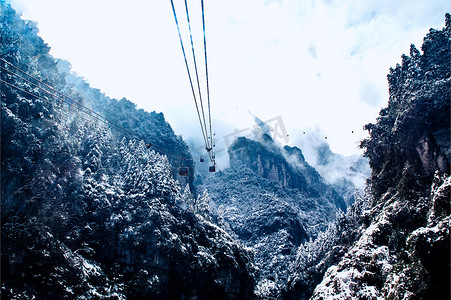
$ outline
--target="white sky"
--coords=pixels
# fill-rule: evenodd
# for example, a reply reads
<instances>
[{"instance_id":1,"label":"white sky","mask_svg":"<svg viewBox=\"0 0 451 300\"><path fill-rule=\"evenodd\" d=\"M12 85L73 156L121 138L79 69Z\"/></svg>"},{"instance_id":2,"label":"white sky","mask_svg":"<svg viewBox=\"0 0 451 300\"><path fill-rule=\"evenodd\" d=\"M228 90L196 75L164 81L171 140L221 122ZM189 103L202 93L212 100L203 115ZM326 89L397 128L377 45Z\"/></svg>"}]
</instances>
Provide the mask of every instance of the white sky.
<instances>
[{"instance_id":1,"label":"white sky","mask_svg":"<svg viewBox=\"0 0 451 300\"><path fill-rule=\"evenodd\" d=\"M375 120L381 107L387 106L388 94L386 77L390 67L400 62L402 53L408 54L411 42L419 48L429 28L443 28L445 12L451 12L451 1L439 0L325 0L321 1L305 0L205 0L205 7L210 87L214 131L219 140L216 146L221 147L222 136L253 125L252 113L264 121L281 115L290 136L290 145L303 138L303 133L319 132L327 137L333 151L347 155L357 153L358 141L364 136L363 125ZM148 111L161 111L177 133L200 142L201 133L169 0L11 0L12 7L23 13L23 18L37 21L41 36L50 46L52 55L70 62L74 71L107 95L118 99L125 97ZM203 64L200 0L189 0L198 64ZM174 0L182 27L186 25L182 0ZM184 31L186 52L191 52L188 37Z\"/></svg>"}]
</instances>

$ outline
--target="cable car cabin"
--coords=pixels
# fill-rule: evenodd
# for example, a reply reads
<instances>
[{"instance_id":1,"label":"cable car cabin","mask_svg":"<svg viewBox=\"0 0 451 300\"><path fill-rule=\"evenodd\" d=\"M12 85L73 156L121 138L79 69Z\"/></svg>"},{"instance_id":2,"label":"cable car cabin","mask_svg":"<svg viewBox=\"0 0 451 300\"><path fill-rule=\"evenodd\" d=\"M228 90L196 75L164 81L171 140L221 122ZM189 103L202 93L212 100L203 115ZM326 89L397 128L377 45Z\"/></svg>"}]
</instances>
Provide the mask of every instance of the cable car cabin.
<instances>
[{"instance_id":1,"label":"cable car cabin","mask_svg":"<svg viewBox=\"0 0 451 300\"><path fill-rule=\"evenodd\" d=\"M205 161L204 158L201 157L200 160L200 162L204 162Z\"/></svg>"},{"instance_id":2,"label":"cable car cabin","mask_svg":"<svg viewBox=\"0 0 451 300\"><path fill-rule=\"evenodd\" d=\"M179 175L182 176L188 176L189 174L189 168L187 167L180 167L179 171Z\"/></svg>"},{"instance_id":3,"label":"cable car cabin","mask_svg":"<svg viewBox=\"0 0 451 300\"><path fill-rule=\"evenodd\" d=\"M211 166L209 166L209 172L215 172L215 165Z\"/></svg>"}]
</instances>

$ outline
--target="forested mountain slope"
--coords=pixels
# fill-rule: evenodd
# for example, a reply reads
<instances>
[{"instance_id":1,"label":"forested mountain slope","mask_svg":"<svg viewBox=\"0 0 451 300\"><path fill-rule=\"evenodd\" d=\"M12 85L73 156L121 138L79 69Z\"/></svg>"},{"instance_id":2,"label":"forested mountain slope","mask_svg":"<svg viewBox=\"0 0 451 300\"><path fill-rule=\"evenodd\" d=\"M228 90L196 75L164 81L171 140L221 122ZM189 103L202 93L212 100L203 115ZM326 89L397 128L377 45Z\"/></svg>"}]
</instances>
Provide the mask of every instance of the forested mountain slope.
<instances>
[{"instance_id":1,"label":"forested mountain slope","mask_svg":"<svg viewBox=\"0 0 451 300\"><path fill-rule=\"evenodd\" d=\"M250 253L237 244L229 235L203 217L180 205L183 196L180 185L174 178L170 159L148 148L148 142L174 155L189 157L185 143L174 134L162 115L138 110L127 100L116 101L105 96L68 72L66 67L49 55L49 48L37 34L36 24L21 20L5 1L0 1L0 52L2 60L0 64L1 108L1 296L5 299L179 299L185 297L197 297L203 299L223 299L250 298L254 290L253 270ZM67 102L35 86L37 82L16 70L9 63L109 118L116 123L142 137L144 141L125 138L110 127L81 112L72 102ZM10 73L19 74L28 81Z\"/></svg>"},{"instance_id":2,"label":"forested mountain slope","mask_svg":"<svg viewBox=\"0 0 451 300\"><path fill-rule=\"evenodd\" d=\"M361 143L373 172L365 193L356 195L354 205L348 182L331 185L305 159L300 148L277 145L265 132L252 139L239 137L229 149L230 168L203 178L202 186L193 186L193 162L186 143L174 133L162 113L140 111L127 99L110 99L73 73L68 62L54 59L49 53L49 48L39 36L36 24L22 20L5 1L0 0L1 190L1 297L8 299L306 299L449 299L450 237L450 150L451 17L447 13L445 29L431 30L425 38L421 53L414 47L388 75L390 99L375 123L366 125L370 137ZM177 172L183 158L190 168L190 178L179 178ZM83 109L78 103L108 119L108 124ZM324 148L320 159L335 159L328 148ZM66 95L50 90L49 85ZM359 160L357 166L367 162Z\"/></svg>"},{"instance_id":3,"label":"forested mountain slope","mask_svg":"<svg viewBox=\"0 0 451 300\"><path fill-rule=\"evenodd\" d=\"M209 190L213 212L218 218L217 223L253 250L256 264L260 271L256 293L261 299L279 297L280 290L288 276L288 267L295 257L297 247L308 240L316 237L319 232L326 229L329 223L335 219L337 212L346 211L346 205L342 197L305 161L301 150L295 147L279 147L267 134L257 135L252 139L240 137L229 147L230 167L205 180L204 185Z\"/></svg>"},{"instance_id":4,"label":"forested mountain slope","mask_svg":"<svg viewBox=\"0 0 451 300\"><path fill-rule=\"evenodd\" d=\"M147 145L151 144L153 149L161 150L163 154L168 154L167 158L173 167L173 177L184 183L188 183L191 189L194 188L193 184L194 164L187 145L180 136L176 136L170 125L165 119L163 113L147 112L142 109L137 109L135 104L124 98L118 100L110 98L97 89L91 87L82 78L71 72L70 65L67 61L57 60L57 70L63 77L65 81L65 85L62 91L75 92L78 98L93 110L109 120L116 125L129 131L139 139L142 139ZM189 175L187 179L179 176L178 169L182 163L189 168Z\"/></svg>"},{"instance_id":5,"label":"forested mountain slope","mask_svg":"<svg viewBox=\"0 0 451 300\"><path fill-rule=\"evenodd\" d=\"M450 159L451 141L450 137L451 61L451 16L446 13L446 26L441 30L431 29L424 39L421 53L412 44L410 56L402 55L402 64L390 70L388 77L390 96L388 107L382 109L376 123L366 125L371 137L361 143L372 168L368 194L358 199L346 216L339 218L321 238L300 248L288 285L285 297L289 299L345 299L449 299L450 265L450 229L451 225L450 204Z\"/></svg>"}]
</instances>

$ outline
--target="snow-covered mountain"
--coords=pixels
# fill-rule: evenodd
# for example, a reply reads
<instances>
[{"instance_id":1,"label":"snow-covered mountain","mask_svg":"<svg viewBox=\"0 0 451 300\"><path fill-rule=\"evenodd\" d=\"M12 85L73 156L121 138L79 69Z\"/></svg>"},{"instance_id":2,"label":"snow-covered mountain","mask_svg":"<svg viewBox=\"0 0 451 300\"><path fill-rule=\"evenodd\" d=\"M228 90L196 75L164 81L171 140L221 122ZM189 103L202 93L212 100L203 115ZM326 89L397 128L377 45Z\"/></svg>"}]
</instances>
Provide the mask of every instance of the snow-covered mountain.
<instances>
[{"instance_id":1,"label":"snow-covered mountain","mask_svg":"<svg viewBox=\"0 0 451 300\"><path fill-rule=\"evenodd\" d=\"M162 114L145 112L137 109L130 101L110 99L67 70L67 65L49 55L49 48L38 35L36 25L22 20L4 1L0 1L0 58L1 100L1 296L5 299L181 299L185 298L224 299L251 298L254 287L252 255L219 227L211 223L197 206L195 212L181 205L184 195L171 163L179 167L180 163L160 153L163 152L190 159L187 146L180 137L176 136ZM95 114L85 114L87 108L93 109L121 128L129 131L140 138L131 138L100 121ZM50 86L64 93L67 97L50 90ZM184 182L189 189L190 179ZM199 202L209 198L204 195Z\"/></svg>"},{"instance_id":2,"label":"snow-covered mountain","mask_svg":"<svg viewBox=\"0 0 451 300\"><path fill-rule=\"evenodd\" d=\"M370 137L362 142L366 158L339 156L324 143L315 149L315 160L308 164L301 148L277 145L264 130L253 138L239 138L229 147L230 167L216 173L200 174L194 181L194 164L187 145L180 136L176 136L162 113L140 111L127 99L111 99L70 71L70 65L49 55L49 46L40 38L35 23L22 20L8 4L0 0L1 192L1 296L6 299L355 299L449 299L450 261L450 153L451 16L447 13L445 29L431 30L425 38L421 53L414 47L388 75L390 95L388 107L382 109L376 123L366 125ZM177 172L182 160L190 168L189 177L180 177ZM369 183L363 191L361 184L366 175L368 162L372 170Z\"/></svg>"},{"instance_id":3,"label":"snow-covered mountain","mask_svg":"<svg viewBox=\"0 0 451 300\"><path fill-rule=\"evenodd\" d=\"M358 198L347 214L340 218L317 240L300 247L284 296L289 299L334 299L450 299L450 230L451 224L450 201L450 155L451 145L450 130L451 68L450 64L451 50L451 16L446 13L446 26L441 30L431 29L424 40L421 53L412 44L410 56L402 55L402 64L391 70L388 76L390 96L388 107L382 109L376 123L365 125L371 136L362 143L372 171L366 196Z\"/></svg>"},{"instance_id":4,"label":"snow-covered mountain","mask_svg":"<svg viewBox=\"0 0 451 300\"><path fill-rule=\"evenodd\" d=\"M256 293L260 298L277 297L288 275L288 266L294 260L297 247L327 228L329 223L335 219L336 213L346 211L346 205L342 197L305 160L299 148L286 146L282 148L273 141L269 135L263 133L254 140L242 137L238 138L229 148L230 167L219 173L206 179L203 185L209 190L213 212L218 218L218 224L253 250L256 264L260 272Z\"/></svg>"}]
</instances>

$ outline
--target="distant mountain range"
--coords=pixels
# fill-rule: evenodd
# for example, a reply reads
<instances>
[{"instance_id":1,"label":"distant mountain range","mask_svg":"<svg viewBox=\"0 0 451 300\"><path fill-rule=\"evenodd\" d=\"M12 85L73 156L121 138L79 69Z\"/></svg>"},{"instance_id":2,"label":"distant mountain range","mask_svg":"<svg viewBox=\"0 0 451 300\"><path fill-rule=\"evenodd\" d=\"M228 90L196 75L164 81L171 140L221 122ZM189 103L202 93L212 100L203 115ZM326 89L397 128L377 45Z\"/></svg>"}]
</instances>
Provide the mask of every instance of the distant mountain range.
<instances>
[{"instance_id":1,"label":"distant mountain range","mask_svg":"<svg viewBox=\"0 0 451 300\"><path fill-rule=\"evenodd\" d=\"M205 179L204 186L209 192L211 199L211 206L219 224L233 236L240 240L255 253L255 262L260 271L257 293L260 297L277 297L288 276L289 265L294 262L297 248L307 240L315 238L319 232L324 231L335 218L337 213L346 212L346 204L342 196L312 167L306 162L300 148L277 145L268 134L262 133L253 139L240 137L229 147L230 167Z\"/></svg>"}]
</instances>

